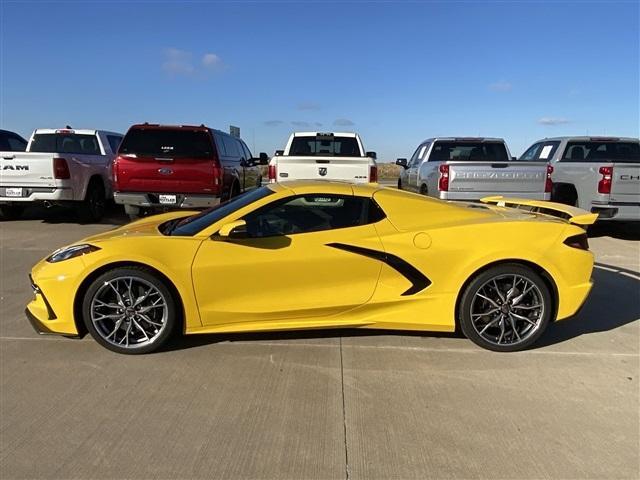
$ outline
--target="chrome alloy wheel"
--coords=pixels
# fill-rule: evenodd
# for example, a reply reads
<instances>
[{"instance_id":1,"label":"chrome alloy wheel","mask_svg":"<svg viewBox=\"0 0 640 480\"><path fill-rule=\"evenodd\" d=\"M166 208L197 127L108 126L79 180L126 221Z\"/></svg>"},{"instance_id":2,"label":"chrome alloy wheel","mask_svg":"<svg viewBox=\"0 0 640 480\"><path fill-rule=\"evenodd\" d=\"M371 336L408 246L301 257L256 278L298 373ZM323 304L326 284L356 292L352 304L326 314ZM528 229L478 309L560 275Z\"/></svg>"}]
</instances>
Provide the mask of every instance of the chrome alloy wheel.
<instances>
[{"instance_id":1,"label":"chrome alloy wheel","mask_svg":"<svg viewBox=\"0 0 640 480\"><path fill-rule=\"evenodd\" d=\"M104 282L96 292L91 301L90 310L91 321L96 331L105 341L120 348L133 349L148 345L154 342L166 327L169 310L165 296L152 284L146 280L139 277L128 276L114 278Z\"/></svg>"},{"instance_id":2,"label":"chrome alloy wheel","mask_svg":"<svg viewBox=\"0 0 640 480\"><path fill-rule=\"evenodd\" d=\"M514 274L497 275L485 282L476 292L471 303L470 312L472 325L478 335L491 344L500 346L517 345L526 341L540 329L545 313L544 298L539 288L530 280L522 275Z\"/></svg>"}]
</instances>

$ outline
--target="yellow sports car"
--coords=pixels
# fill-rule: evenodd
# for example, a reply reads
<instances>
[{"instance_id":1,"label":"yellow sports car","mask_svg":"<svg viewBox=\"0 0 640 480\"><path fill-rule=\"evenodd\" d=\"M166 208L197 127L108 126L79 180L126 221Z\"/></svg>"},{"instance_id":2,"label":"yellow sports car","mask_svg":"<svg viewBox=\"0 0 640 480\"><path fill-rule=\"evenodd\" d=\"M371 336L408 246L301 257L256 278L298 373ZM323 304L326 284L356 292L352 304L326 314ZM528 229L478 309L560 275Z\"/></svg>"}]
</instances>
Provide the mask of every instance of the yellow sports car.
<instances>
[{"instance_id":1,"label":"yellow sports car","mask_svg":"<svg viewBox=\"0 0 640 480\"><path fill-rule=\"evenodd\" d=\"M147 353L162 347L175 334L334 328L339 327L453 332L457 327L478 346L497 351L521 351L536 341L551 321L574 316L590 292L593 261L583 226L594 222L597 216L574 207L546 202L490 197L479 204L450 203L373 184L357 185L335 182L299 181L260 187L204 212L174 212L146 218L55 251L32 269L31 278L35 297L25 312L38 332L80 337L88 331L104 347L120 353Z\"/></svg>"}]
</instances>

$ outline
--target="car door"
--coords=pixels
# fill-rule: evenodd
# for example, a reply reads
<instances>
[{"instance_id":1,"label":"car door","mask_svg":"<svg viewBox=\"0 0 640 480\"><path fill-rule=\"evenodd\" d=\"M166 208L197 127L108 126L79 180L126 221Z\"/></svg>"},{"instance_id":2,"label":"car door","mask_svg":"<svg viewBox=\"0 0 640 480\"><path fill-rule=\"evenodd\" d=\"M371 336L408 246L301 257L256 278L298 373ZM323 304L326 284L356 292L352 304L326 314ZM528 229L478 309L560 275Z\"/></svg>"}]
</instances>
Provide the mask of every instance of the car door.
<instances>
[{"instance_id":1,"label":"car door","mask_svg":"<svg viewBox=\"0 0 640 480\"><path fill-rule=\"evenodd\" d=\"M245 184L244 186L245 190L249 190L259 186L259 166L256 166L251 163L252 155L245 143L241 140L238 140L239 147L242 153L242 157L241 160L244 165L244 178Z\"/></svg>"},{"instance_id":2,"label":"car door","mask_svg":"<svg viewBox=\"0 0 640 480\"><path fill-rule=\"evenodd\" d=\"M417 192L419 191L418 178L419 168L423 157L427 147L426 145L422 144L416 150L410 160L408 165L407 174L409 189Z\"/></svg>"},{"instance_id":3,"label":"car door","mask_svg":"<svg viewBox=\"0 0 640 480\"><path fill-rule=\"evenodd\" d=\"M298 319L302 322L324 322L328 325L340 323L340 317L328 318L367 303L375 290L382 265L379 260L362 252L381 252L383 248L373 224L377 219L370 198L346 195L305 194L277 200L245 216L246 231L224 239L214 236L204 241L194 260L193 269L193 283L203 326L217 326L242 322L269 322Z\"/></svg>"}]
</instances>

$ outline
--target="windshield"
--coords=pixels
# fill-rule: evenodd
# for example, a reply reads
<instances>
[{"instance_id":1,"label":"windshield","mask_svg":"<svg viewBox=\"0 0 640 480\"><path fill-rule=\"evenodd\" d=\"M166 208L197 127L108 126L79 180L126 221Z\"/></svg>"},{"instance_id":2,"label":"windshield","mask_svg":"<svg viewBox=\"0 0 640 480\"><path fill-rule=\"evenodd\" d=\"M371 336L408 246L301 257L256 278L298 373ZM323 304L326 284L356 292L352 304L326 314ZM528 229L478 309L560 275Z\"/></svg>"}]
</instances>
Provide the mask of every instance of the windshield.
<instances>
[{"instance_id":1,"label":"windshield","mask_svg":"<svg viewBox=\"0 0 640 480\"><path fill-rule=\"evenodd\" d=\"M289 155L294 156L331 156L362 157L358 143L355 137L342 137L330 135L319 135L314 137L294 137L289 151Z\"/></svg>"},{"instance_id":2,"label":"windshield","mask_svg":"<svg viewBox=\"0 0 640 480\"><path fill-rule=\"evenodd\" d=\"M474 142L466 141L462 142L446 141L436 141L429 157L429 161L510 161L505 145L499 142Z\"/></svg>"},{"instance_id":3,"label":"windshield","mask_svg":"<svg viewBox=\"0 0 640 480\"><path fill-rule=\"evenodd\" d=\"M178 130L162 129L136 128L129 131L124 138L119 149L119 154L134 154L144 156L177 158L178 157L201 158L211 158L214 154L213 142L209 133L203 130Z\"/></svg>"},{"instance_id":4,"label":"windshield","mask_svg":"<svg viewBox=\"0 0 640 480\"><path fill-rule=\"evenodd\" d=\"M34 153L65 153L95 155L101 155L99 144L96 135L63 133L53 133L49 134L34 134L29 150Z\"/></svg>"},{"instance_id":5,"label":"windshield","mask_svg":"<svg viewBox=\"0 0 640 480\"><path fill-rule=\"evenodd\" d=\"M204 229L236 211L274 193L276 193L267 186L263 186L235 197L228 201L192 216L185 218L175 220L164 225L161 229L165 235L178 236L192 236Z\"/></svg>"}]
</instances>

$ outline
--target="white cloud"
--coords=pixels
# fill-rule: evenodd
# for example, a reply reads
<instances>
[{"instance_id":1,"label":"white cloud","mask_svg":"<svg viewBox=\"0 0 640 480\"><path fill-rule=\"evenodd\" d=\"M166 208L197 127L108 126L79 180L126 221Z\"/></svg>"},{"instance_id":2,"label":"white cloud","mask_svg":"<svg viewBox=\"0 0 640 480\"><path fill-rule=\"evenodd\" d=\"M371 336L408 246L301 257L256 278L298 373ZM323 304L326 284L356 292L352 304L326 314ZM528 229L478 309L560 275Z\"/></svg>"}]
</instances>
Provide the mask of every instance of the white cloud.
<instances>
[{"instance_id":1,"label":"white cloud","mask_svg":"<svg viewBox=\"0 0 640 480\"><path fill-rule=\"evenodd\" d=\"M513 87L511 83L503 80L496 82L489 85L488 87L491 91L500 92L506 92L511 91Z\"/></svg>"},{"instance_id":2,"label":"white cloud","mask_svg":"<svg viewBox=\"0 0 640 480\"><path fill-rule=\"evenodd\" d=\"M213 53L205 53L202 58L202 64L204 68L210 69L214 69L222 67L223 65L221 58L217 54Z\"/></svg>"},{"instance_id":3,"label":"white cloud","mask_svg":"<svg viewBox=\"0 0 640 480\"><path fill-rule=\"evenodd\" d=\"M570 123L570 120L565 118L559 117L543 117L539 119L538 119L537 123L543 125L547 125L551 126L565 124Z\"/></svg>"},{"instance_id":4,"label":"white cloud","mask_svg":"<svg viewBox=\"0 0 640 480\"><path fill-rule=\"evenodd\" d=\"M168 48L164 50L164 57L165 59L162 65L163 70L172 75L180 75L191 76L196 72L192 62L192 53L175 48Z\"/></svg>"},{"instance_id":5,"label":"white cloud","mask_svg":"<svg viewBox=\"0 0 640 480\"><path fill-rule=\"evenodd\" d=\"M354 126L355 124L354 122L348 119L344 118L337 118L333 123L334 126Z\"/></svg>"}]
</instances>

